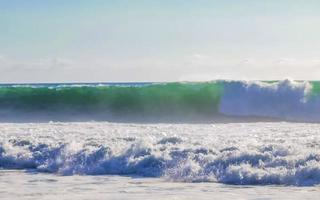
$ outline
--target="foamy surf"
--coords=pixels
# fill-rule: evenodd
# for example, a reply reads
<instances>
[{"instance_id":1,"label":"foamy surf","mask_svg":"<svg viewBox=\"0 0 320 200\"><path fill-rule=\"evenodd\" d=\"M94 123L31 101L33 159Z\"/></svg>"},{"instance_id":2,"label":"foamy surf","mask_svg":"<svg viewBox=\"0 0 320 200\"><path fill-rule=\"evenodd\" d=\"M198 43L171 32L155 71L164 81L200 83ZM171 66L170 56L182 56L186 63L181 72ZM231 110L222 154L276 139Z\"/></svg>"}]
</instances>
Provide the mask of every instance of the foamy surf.
<instances>
[{"instance_id":1,"label":"foamy surf","mask_svg":"<svg viewBox=\"0 0 320 200\"><path fill-rule=\"evenodd\" d=\"M308 186L320 184L320 154L319 150L320 138L318 132L320 125L316 124L292 123L245 123L223 124L137 124L95 123L85 123L1 124L0 165L1 169L15 169L69 176L76 175L119 175L163 178L168 181L187 182L213 182L240 185L283 185Z\"/></svg>"}]
</instances>

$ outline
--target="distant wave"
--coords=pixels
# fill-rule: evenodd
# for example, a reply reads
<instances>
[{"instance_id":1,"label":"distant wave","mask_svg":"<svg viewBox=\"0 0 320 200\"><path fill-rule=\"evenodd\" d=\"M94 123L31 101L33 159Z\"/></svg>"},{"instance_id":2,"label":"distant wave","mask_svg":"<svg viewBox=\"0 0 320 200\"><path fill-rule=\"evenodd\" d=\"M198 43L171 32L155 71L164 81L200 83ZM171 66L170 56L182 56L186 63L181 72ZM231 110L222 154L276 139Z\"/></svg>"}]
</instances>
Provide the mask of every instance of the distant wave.
<instances>
[{"instance_id":1,"label":"distant wave","mask_svg":"<svg viewBox=\"0 0 320 200\"><path fill-rule=\"evenodd\" d=\"M125 119L143 120L175 120L179 121L194 120L200 121L207 120L214 120L220 117L237 117L270 118L280 120L307 121L320 122L320 82L314 82L283 80L271 82L251 81L219 81L200 83L147 83L141 84L137 83L129 84L85 84L23 85L4 85L0 87L0 120L5 121L12 119L38 119L75 120L79 118L109 120Z\"/></svg>"},{"instance_id":2,"label":"distant wave","mask_svg":"<svg viewBox=\"0 0 320 200\"><path fill-rule=\"evenodd\" d=\"M320 184L320 158L319 154L308 152L301 153L300 155L293 155L289 147L278 145L267 145L252 149L249 148L241 149L231 146L218 150L214 150L204 147L180 148L174 147L183 141L181 138L173 137L169 138L163 138L154 144L146 144L130 139L132 143L127 149L120 153L115 153L113 149L98 143L77 144L67 143L60 143L56 144L46 143L32 143L27 140L12 139L0 145L0 168L5 169L15 169L34 170L37 172L53 173L63 175L72 175L76 174L83 175L128 175L150 177L164 177L175 181L198 182L215 182L231 184L247 184L254 185L275 184L305 186L311 185Z\"/></svg>"}]
</instances>

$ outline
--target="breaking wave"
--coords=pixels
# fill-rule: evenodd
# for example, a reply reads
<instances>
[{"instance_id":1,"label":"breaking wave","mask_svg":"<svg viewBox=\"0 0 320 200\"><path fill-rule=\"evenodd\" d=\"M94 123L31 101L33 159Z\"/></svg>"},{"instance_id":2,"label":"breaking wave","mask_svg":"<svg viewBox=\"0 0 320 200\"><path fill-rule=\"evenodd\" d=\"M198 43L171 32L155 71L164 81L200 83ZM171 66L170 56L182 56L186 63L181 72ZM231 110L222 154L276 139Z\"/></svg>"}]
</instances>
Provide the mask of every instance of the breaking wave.
<instances>
[{"instance_id":1,"label":"breaking wave","mask_svg":"<svg viewBox=\"0 0 320 200\"><path fill-rule=\"evenodd\" d=\"M28 119L32 118L50 120L75 120L79 118L94 120L140 120L144 122L149 120L188 121L186 120L208 121L226 117L239 119L248 117L257 118L269 118L281 120L306 121L320 122L320 83L316 82L284 80L271 82L251 81L218 81L202 83L168 83L100 84L66 85L59 84L53 85L1 85L0 90L0 120L16 119L21 118Z\"/></svg>"},{"instance_id":2,"label":"breaking wave","mask_svg":"<svg viewBox=\"0 0 320 200\"><path fill-rule=\"evenodd\" d=\"M320 154L310 151L303 152L289 146L281 145L262 145L252 149L248 148L243 149L231 146L221 149L212 149L205 147L197 147L187 148L178 145L183 143L183 139L175 137L168 138L160 138L157 142L150 144L139 141L134 141L127 148L122 151L118 152L111 148L97 143L77 144L71 143L58 143L54 144L46 143L32 143L26 140L11 139L0 145L0 168L7 169L15 169L34 170L37 172L53 173L63 175L126 175L150 177L163 177L175 181L198 182L216 182L229 184L254 185L279 184L284 185L309 186L311 185L320 184Z\"/></svg>"},{"instance_id":3,"label":"breaking wave","mask_svg":"<svg viewBox=\"0 0 320 200\"><path fill-rule=\"evenodd\" d=\"M231 82L225 85L223 95L220 101L220 112L227 115L236 116L246 116L267 117L286 120L303 121L320 121L320 100L319 83L315 82L300 82L289 80L285 80L277 82L270 83L262 82Z\"/></svg>"}]
</instances>

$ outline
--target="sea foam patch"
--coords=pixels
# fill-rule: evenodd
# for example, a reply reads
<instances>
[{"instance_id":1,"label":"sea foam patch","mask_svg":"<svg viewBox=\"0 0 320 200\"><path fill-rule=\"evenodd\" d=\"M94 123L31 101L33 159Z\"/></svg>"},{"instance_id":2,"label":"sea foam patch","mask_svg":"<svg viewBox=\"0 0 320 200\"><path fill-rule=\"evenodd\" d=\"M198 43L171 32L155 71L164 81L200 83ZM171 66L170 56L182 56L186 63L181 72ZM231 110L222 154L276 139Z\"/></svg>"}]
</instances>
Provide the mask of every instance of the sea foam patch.
<instances>
[{"instance_id":1,"label":"sea foam patch","mask_svg":"<svg viewBox=\"0 0 320 200\"><path fill-rule=\"evenodd\" d=\"M64 176L79 175L119 175L163 178L169 181L196 182L216 182L228 184L251 185L264 185L269 184L307 186L320 184L320 154L319 150L320 138L317 130L320 128L318 124L286 123L253 123L217 124L213 126L206 124L124 124L102 123L62 123L40 124L1 124L0 129L2 133L0 145L0 168L7 169L34 170L32 171L51 173Z\"/></svg>"}]
</instances>

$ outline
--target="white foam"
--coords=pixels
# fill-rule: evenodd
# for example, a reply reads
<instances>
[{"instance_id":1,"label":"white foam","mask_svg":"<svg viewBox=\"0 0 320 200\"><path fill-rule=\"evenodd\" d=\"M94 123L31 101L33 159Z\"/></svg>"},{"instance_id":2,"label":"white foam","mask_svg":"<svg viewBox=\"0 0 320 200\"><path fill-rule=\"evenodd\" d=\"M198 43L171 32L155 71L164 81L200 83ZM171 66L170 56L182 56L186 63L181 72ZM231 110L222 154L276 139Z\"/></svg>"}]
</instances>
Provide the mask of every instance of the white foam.
<instances>
[{"instance_id":1,"label":"white foam","mask_svg":"<svg viewBox=\"0 0 320 200\"><path fill-rule=\"evenodd\" d=\"M320 121L320 97L311 94L312 86L309 82L300 82L287 79L279 82L270 83L255 81L232 82L225 84L224 91L220 104L220 112L227 115L238 116L247 116L266 117L277 118L285 120L310 121Z\"/></svg>"},{"instance_id":2,"label":"white foam","mask_svg":"<svg viewBox=\"0 0 320 200\"><path fill-rule=\"evenodd\" d=\"M41 172L46 172L63 175L72 175L76 174L89 175L111 174L156 177L163 177L173 181L196 182L216 182L232 184L257 184L310 185L320 184L320 154L319 150L320 138L318 131L320 124L286 123L251 123L217 124L213 126L209 124L133 124L99 123L89 122L91 123L64 123L0 124L0 168L9 169L31 169Z\"/></svg>"}]
</instances>

